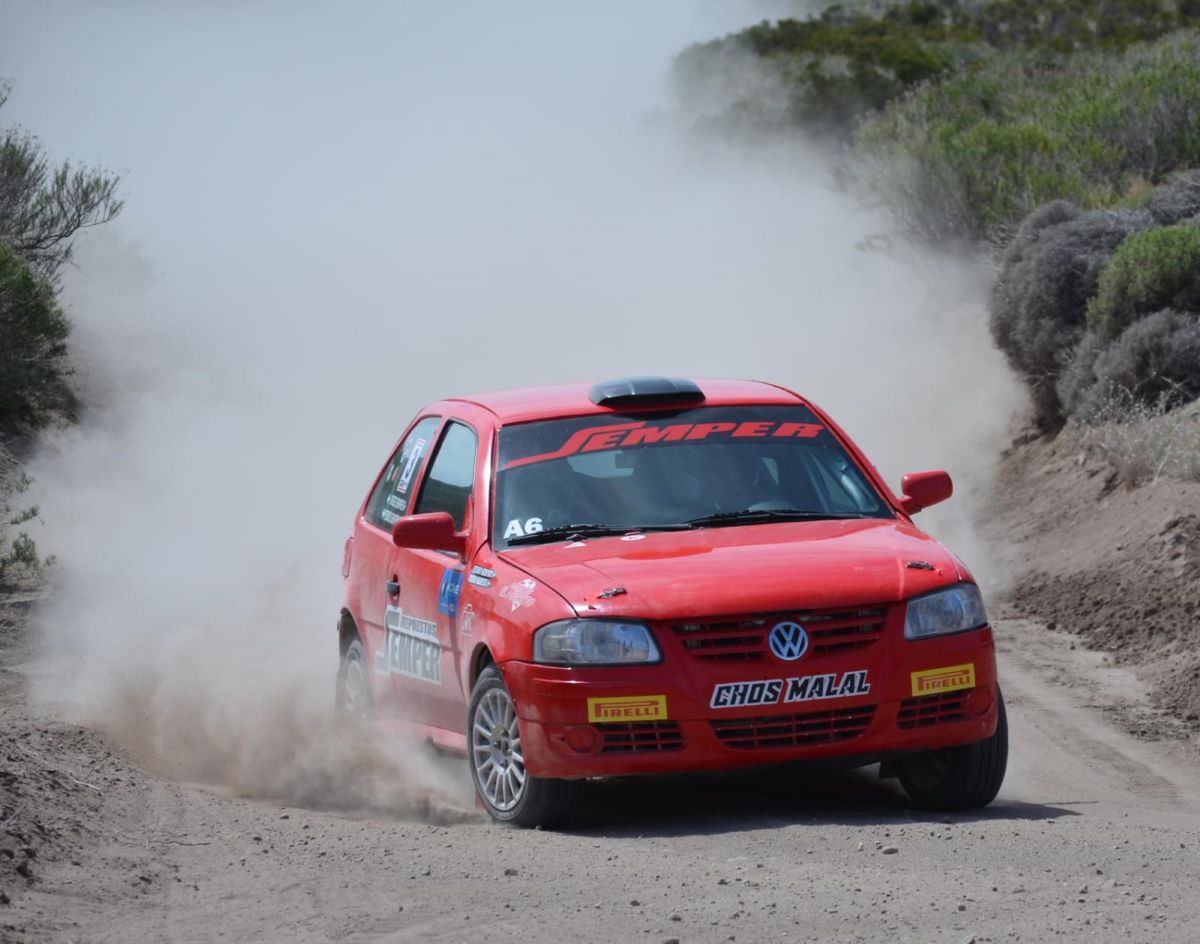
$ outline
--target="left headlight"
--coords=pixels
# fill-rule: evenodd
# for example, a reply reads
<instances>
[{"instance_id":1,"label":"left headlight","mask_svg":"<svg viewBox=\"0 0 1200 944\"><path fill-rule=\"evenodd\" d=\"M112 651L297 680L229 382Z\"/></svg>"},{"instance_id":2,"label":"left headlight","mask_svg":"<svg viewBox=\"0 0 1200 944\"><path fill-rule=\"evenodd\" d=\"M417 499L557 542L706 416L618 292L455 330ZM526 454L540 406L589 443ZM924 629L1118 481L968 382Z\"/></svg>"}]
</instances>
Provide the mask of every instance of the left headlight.
<instances>
[{"instance_id":1,"label":"left headlight","mask_svg":"<svg viewBox=\"0 0 1200 944\"><path fill-rule=\"evenodd\" d=\"M533 643L533 660L538 663L564 665L617 665L654 663L661 660L661 654L647 627L638 623L593 619L568 619L547 624L536 631Z\"/></svg>"},{"instance_id":2,"label":"left headlight","mask_svg":"<svg viewBox=\"0 0 1200 944\"><path fill-rule=\"evenodd\" d=\"M981 594L975 584L963 583L908 601L904 634L907 639L917 639L959 632L981 627L987 624L987 617Z\"/></svg>"}]
</instances>

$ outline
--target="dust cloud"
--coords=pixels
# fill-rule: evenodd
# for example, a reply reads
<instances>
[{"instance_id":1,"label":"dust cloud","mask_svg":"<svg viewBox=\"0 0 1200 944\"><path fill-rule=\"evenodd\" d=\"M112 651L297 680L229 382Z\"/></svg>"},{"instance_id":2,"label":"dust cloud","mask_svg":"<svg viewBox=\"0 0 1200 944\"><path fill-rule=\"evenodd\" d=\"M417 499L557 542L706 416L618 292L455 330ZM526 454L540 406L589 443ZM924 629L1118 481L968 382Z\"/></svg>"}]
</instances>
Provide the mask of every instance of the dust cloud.
<instances>
[{"instance_id":1,"label":"dust cloud","mask_svg":"<svg viewBox=\"0 0 1200 944\"><path fill-rule=\"evenodd\" d=\"M38 541L59 559L53 591L37 612L45 644L34 687L41 699L107 731L165 773L293 802L390 808L403 815L426 815L430 803L470 803L465 775L388 738L348 735L331 722L341 553L354 510L408 419L424 401L491 388L640 373L759 377L792 386L832 411L896 487L902 471L946 466L965 489L933 525L987 579L989 560L970 528L972 490L985 484L1019 394L985 334L982 275L953 260L863 252L857 245L890 224L829 187L830 166L800 142L750 149L697 136L673 109L665 73L676 50L762 18L763 3L518 4L107 4L48 3L9 8L0 61L15 87L5 115L38 131L52 153L101 158L126 174L127 211L118 223L83 240L68 286L86 414L46 444L33 467L44 524Z\"/></svg>"}]
</instances>

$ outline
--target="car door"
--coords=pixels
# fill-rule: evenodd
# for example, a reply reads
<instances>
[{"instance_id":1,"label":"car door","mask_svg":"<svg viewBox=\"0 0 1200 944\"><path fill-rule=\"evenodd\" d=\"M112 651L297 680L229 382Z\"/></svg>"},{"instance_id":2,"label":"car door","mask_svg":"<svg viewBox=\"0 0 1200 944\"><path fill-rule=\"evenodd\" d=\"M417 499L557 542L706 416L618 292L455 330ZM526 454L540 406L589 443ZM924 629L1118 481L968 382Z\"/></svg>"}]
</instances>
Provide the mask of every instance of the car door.
<instances>
[{"instance_id":1,"label":"car door","mask_svg":"<svg viewBox=\"0 0 1200 944\"><path fill-rule=\"evenodd\" d=\"M392 591L398 575L391 569L394 547L391 534L393 524L411 508L422 468L432 449L441 418L436 416L424 416L415 422L393 454L371 493L356 525L351 567L356 614L372 676L372 690L377 707L395 707L398 693L389 664L386 623L396 595Z\"/></svg>"},{"instance_id":2,"label":"car door","mask_svg":"<svg viewBox=\"0 0 1200 944\"><path fill-rule=\"evenodd\" d=\"M462 731L465 699L459 669L461 657L457 629L458 603L467 561L455 552L392 547L390 570L397 576L399 587L389 617L397 648L393 668L402 689L402 700L412 720L457 732ZM413 513L448 512L454 520L457 531L468 529L480 442L475 429L462 419L448 418L441 429L436 448L421 478Z\"/></svg>"}]
</instances>

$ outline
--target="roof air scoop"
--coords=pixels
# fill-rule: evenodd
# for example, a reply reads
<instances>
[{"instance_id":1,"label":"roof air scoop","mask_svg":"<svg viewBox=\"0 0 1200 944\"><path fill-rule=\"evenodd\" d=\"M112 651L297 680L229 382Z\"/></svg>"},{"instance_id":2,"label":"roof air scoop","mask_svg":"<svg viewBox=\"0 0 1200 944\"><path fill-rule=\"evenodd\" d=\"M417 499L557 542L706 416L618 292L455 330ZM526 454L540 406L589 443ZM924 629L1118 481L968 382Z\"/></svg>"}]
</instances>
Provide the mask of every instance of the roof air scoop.
<instances>
[{"instance_id":1,"label":"roof air scoop","mask_svg":"<svg viewBox=\"0 0 1200 944\"><path fill-rule=\"evenodd\" d=\"M650 376L640 376L599 382L590 387L590 399L594 404L609 407L638 406L665 403L698 403L705 399L704 394L692 380Z\"/></svg>"}]
</instances>

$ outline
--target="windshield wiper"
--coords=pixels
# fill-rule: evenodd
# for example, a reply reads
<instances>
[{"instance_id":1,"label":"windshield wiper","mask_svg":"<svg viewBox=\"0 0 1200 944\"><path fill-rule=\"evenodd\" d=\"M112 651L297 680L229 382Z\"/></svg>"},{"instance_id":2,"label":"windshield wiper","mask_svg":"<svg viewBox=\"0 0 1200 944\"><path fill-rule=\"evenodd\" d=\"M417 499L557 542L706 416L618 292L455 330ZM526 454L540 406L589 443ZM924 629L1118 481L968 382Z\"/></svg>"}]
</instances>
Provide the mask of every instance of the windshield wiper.
<instances>
[{"instance_id":1,"label":"windshield wiper","mask_svg":"<svg viewBox=\"0 0 1200 944\"><path fill-rule=\"evenodd\" d=\"M558 540L606 536L612 536L651 531L665 531L686 530L691 524L672 524L625 526L614 526L588 523L554 527L540 531L512 537L506 540L509 546L550 542Z\"/></svg>"},{"instance_id":2,"label":"windshield wiper","mask_svg":"<svg viewBox=\"0 0 1200 944\"><path fill-rule=\"evenodd\" d=\"M779 521L861 519L875 516L859 513L841 514L808 511L797 509L745 509L740 511L715 513L688 520L686 524L693 528Z\"/></svg>"}]
</instances>

